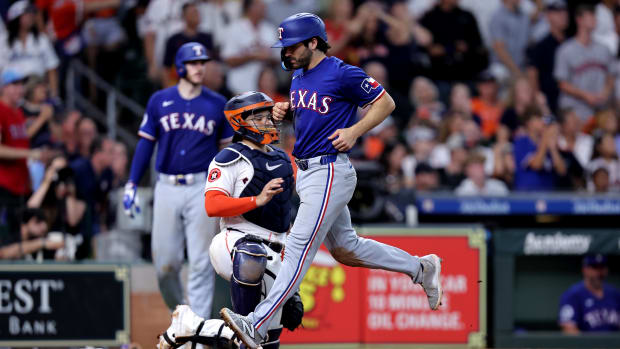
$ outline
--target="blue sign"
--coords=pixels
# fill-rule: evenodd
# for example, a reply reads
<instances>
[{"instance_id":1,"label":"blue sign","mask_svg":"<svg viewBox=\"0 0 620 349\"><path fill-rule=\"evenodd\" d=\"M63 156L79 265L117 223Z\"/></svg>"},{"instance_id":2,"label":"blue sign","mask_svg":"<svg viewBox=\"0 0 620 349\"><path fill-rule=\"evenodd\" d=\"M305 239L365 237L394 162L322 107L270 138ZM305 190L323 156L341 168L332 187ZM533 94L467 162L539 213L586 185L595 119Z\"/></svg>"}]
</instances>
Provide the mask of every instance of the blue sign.
<instances>
[{"instance_id":1,"label":"blue sign","mask_svg":"<svg viewBox=\"0 0 620 349\"><path fill-rule=\"evenodd\" d=\"M620 215L620 198L582 197L576 197L563 196L544 198L531 196L501 197L458 197L427 195L429 196L417 196L416 203L421 214L438 215L528 215L547 214L564 215L568 214L577 215Z\"/></svg>"}]
</instances>

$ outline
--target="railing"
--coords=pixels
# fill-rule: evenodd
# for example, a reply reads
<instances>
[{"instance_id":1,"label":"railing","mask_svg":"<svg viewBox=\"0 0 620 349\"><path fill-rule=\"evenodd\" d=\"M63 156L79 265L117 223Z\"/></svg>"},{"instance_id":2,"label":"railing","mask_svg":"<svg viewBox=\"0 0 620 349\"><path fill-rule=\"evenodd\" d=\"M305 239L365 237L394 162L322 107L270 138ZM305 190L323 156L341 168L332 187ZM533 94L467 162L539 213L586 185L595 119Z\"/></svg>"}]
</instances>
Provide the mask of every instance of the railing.
<instances>
[{"instance_id":1,"label":"railing","mask_svg":"<svg viewBox=\"0 0 620 349\"><path fill-rule=\"evenodd\" d=\"M84 111L98 122L106 126L107 130L107 136L115 139L117 138L133 148L137 144L138 138L136 134L118 126L117 119L119 112L118 106L123 107L138 118L142 118L145 111L144 107L134 101L121 93L113 86L100 77L91 69L86 66L78 60L72 60L69 66L67 73L65 86L66 90L66 101L69 109L79 109ZM85 79L90 83L94 84L98 90L103 91L106 96L106 110L104 111L91 102L83 95L78 86L77 81Z\"/></svg>"}]
</instances>

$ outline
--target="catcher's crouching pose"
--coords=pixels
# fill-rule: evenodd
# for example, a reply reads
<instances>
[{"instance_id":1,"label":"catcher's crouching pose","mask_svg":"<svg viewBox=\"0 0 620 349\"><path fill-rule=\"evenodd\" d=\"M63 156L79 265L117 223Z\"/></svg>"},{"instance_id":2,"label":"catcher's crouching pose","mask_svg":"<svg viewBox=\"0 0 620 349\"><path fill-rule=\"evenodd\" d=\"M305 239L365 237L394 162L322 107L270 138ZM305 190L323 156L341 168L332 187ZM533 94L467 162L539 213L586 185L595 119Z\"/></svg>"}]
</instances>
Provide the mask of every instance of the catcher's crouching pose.
<instances>
[{"instance_id":1,"label":"catcher's crouching pose","mask_svg":"<svg viewBox=\"0 0 620 349\"><path fill-rule=\"evenodd\" d=\"M294 180L292 167L288 155L277 148L268 145L279 140L279 132L272 119L273 101L265 94L258 92L247 92L230 99L223 110L235 133L237 142L225 148L216 155L209 168L205 190L205 208L209 216L222 217L223 230L213 238L209 253L213 267L219 275L230 281L233 307L236 312L247 315L268 293L280 268L284 252L284 241L291 222L291 198ZM186 342L206 342L198 327L203 320L191 312L188 306L179 306L174 314L172 326L160 338L160 349L184 344L174 340L175 336ZM282 326L294 330L301 322L304 308L297 294L290 299L277 316L279 320L272 323L262 344L265 349L278 349ZM230 329L218 329L220 340L223 332L231 345L237 345ZM221 320L206 320L205 324L215 328L221 326ZM182 324L184 315L188 324Z\"/></svg>"}]
</instances>

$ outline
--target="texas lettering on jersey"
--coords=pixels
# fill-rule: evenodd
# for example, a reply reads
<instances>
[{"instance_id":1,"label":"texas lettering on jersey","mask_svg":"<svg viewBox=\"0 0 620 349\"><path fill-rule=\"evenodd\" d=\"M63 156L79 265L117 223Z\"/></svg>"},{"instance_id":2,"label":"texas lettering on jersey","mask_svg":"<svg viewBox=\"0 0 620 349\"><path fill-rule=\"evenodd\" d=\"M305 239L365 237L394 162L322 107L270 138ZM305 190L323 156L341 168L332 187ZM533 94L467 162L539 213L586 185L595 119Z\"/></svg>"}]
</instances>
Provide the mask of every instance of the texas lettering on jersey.
<instances>
[{"instance_id":1,"label":"texas lettering on jersey","mask_svg":"<svg viewBox=\"0 0 620 349\"><path fill-rule=\"evenodd\" d=\"M159 120L165 132L168 132L172 130L185 129L197 131L209 136L213 134L215 128L216 122L213 120L204 121L207 119L203 114L196 118L196 113L178 113L175 112L170 114L162 116Z\"/></svg>"},{"instance_id":2,"label":"texas lettering on jersey","mask_svg":"<svg viewBox=\"0 0 620 349\"><path fill-rule=\"evenodd\" d=\"M321 114L327 114L329 111L329 104L333 101L332 97L324 96L319 98L317 92L311 92L311 93L307 90L290 90L290 98L291 108L294 109L300 108L310 110L317 112Z\"/></svg>"}]
</instances>

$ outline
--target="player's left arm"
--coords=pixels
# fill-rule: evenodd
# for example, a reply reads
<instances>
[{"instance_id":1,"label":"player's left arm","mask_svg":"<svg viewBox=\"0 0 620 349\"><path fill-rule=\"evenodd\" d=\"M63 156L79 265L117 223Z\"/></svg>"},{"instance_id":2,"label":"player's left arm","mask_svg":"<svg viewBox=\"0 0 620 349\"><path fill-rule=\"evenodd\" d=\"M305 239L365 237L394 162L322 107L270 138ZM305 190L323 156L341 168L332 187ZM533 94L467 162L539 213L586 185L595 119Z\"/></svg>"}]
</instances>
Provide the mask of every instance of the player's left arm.
<instances>
[{"instance_id":1,"label":"player's left arm","mask_svg":"<svg viewBox=\"0 0 620 349\"><path fill-rule=\"evenodd\" d=\"M356 143L357 139L386 119L395 108L395 103L389 94L384 90L381 96L371 104L370 108L364 117L356 123L350 127L336 130L328 139L332 140L332 144L338 151L345 152L351 149Z\"/></svg>"}]
</instances>

